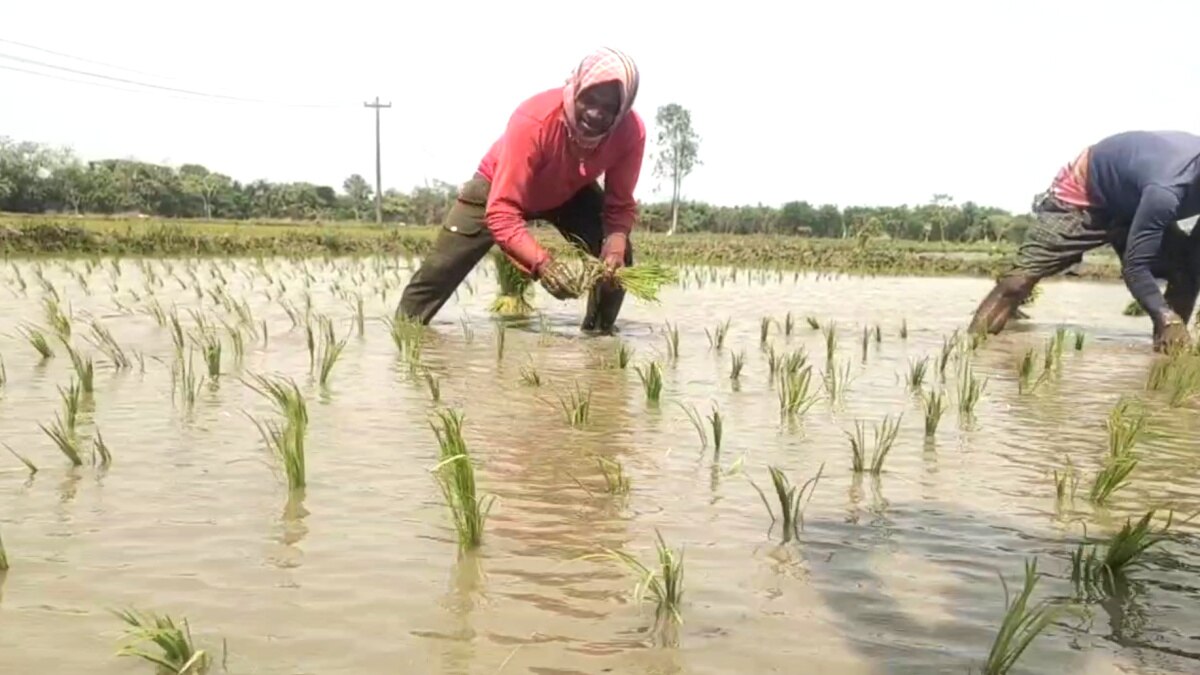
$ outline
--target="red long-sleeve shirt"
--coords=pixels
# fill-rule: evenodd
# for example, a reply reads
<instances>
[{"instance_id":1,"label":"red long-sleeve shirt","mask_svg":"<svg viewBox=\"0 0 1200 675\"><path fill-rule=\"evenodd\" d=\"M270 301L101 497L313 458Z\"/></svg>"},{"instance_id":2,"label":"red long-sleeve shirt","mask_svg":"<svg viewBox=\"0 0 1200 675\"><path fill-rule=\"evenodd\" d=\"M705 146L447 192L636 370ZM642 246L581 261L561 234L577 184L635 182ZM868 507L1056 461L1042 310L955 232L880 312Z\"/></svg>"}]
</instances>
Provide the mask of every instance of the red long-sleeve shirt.
<instances>
[{"instance_id":1,"label":"red long-sleeve shirt","mask_svg":"<svg viewBox=\"0 0 1200 675\"><path fill-rule=\"evenodd\" d=\"M640 117L632 110L593 152L581 161L572 151L561 109L563 102L561 89L557 88L537 94L521 103L511 117L504 133L492 146L477 169L491 184L486 208L485 223L499 247L527 270L536 270L550 257L527 230L526 219L529 214L546 211L561 206L580 190L603 175L605 183L602 219L605 233L630 233L636 218L637 206L633 193L640 174L646 138L645 125Z\"/></svg>"}]
</instances>

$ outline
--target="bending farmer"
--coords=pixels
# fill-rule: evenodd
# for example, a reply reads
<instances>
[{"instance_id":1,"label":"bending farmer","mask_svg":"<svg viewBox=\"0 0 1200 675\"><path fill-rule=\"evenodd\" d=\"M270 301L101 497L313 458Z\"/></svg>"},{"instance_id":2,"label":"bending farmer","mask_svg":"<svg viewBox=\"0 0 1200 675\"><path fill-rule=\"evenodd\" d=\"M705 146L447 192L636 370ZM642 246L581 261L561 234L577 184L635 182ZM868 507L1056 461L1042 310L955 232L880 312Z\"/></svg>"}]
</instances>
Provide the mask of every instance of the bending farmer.
<instances>
[{"instance_id":1,"label":"bending farmer","mask_svg":"<svg viewBox=\"0 0 1200 675\"><path fill-rule=\"evenodd\" d=\"M638 210L633 193L640 174L646 135L643 120L632 109L640 78L634 62L620 51L604 48L584 58L563 87L542 92L522 102L510 118L506 130L482 160L473 178L463 185L432 250L404 290L399 311L427 325L465 277L496 243L520 269L535 279L555 298L568 299L578 295L567 287L564 265L554 259L528 231L526 220L540 219L552 223L565 238L604 260L610 271L633 263L629 236ZM583 329L610 332L624 299L624 291L616 284L603 283L590 291ZM596 182L604 174L604 188Z\"/></svg>"},{"instance_id":2,"label":"bending farmer","mask_svg":"<svg viewBox=\"0 0 1200 675\"><path fill-rule=\"evenodd\" d=\"M1002 276L975 313L970 330L999 333L1015 310L1042 278L1063 272L1081 261L1085 252L1111 243L1119 256L1126 287L1152 320L1155 350L1189 341L1186 325L1193 312L1200 284L1200 226L1189 235L1180 228L1177 222L1200 213L1200 137L1182 132L1133 131L1112 135L1089 147L1058 173L1049 190L1035 198L1033 208L1037 221L1027 233L1014 268ZM1165 298L1155 279L1167 280Z\"/></svg>"}]
</instances>

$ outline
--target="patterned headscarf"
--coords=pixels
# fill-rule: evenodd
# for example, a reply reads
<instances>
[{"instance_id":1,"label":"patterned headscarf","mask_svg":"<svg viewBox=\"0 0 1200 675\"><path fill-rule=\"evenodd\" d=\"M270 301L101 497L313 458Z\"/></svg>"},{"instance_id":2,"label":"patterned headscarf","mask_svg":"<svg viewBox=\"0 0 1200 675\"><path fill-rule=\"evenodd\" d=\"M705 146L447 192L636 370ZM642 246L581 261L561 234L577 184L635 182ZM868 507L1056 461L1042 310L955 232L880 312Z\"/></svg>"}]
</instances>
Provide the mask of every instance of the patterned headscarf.
<instances>
[{"instance_id":1,"label":"patterned headscarf","mask_svg":"<svg viewBox=\"0 0 1200 675\"><path fill-rule=\"evenodd\" d=\"M620 50L604 47L585 57L574 72L569 76L563 90L563 105L568 131L573 142L585 149L593 149L627 116L636 98L639 82L639 73L634 61ZM611 81L619 82L621 92L620 108L608 133L600 136L588 136L579 126L575 117L575 102L580 93L589 87Z\"/></svg>"}]
</instances>

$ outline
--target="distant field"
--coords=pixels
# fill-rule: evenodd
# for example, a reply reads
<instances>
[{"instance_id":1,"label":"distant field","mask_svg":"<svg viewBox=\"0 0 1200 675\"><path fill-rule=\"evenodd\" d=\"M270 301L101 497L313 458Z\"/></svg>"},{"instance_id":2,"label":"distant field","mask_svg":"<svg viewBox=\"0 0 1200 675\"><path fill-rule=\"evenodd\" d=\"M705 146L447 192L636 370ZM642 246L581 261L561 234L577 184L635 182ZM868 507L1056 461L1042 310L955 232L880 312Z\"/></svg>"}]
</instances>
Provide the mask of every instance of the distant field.
<instances>
[{"instance_id":1,"label":"distant field","mask_svg":"<svg viewBox=\"0 0 1200 675\"><path fill-rule=\"evenodd\" d=\"M438 230L436 226L375 226L355 222L307 223L268 221L210 221L0 214L0 246L8 256L67 255L222 255L347 255L380 253L421 256L430 249ZM864 245L854 239L818 239L781 235L680 234L669 237L660 233L636 232L633 239L636 258L674 264L689 264L891 275L995 275L1005 267L1017 248L1008 243L941 243L898 240L871 240ZM1120 278L1115 256L1105 251L1090 255L1078 273L1087 278ZM554 250L565 244L551 228L539 227L534 229L539 239Z\"/></svg>"}]
</instances>

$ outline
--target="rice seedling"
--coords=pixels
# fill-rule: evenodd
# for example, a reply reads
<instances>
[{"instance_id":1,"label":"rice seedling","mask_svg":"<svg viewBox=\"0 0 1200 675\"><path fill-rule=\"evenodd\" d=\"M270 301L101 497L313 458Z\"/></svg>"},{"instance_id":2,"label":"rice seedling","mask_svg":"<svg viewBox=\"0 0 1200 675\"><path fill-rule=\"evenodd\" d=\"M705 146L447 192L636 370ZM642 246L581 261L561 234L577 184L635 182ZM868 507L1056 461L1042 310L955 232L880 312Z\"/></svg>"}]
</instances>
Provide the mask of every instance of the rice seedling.
<instances>
[{"instance_id":1,"label":"rice seedling","mask_svg":"<svg viewBox=\"0 0 1200 675\"><path fill-rule=\"evenodd\" d=\"M506 340L506 326L502 323L497 323L497 327L495 335L495 352L497 361L501 361L505 352Z\"/></svg>"},{"instance_id":2,"label":"rice seedling","mask_svg":"<svg viewBox=\"0 0 1200 675\"><path fill-rule=\"evenodd\" d=\"M1056 468L1053 472L1056 494L1056 498L1060 503L1064 500L1068 500L1073 503L1076 495L1080 478L1069 457L1067 457L1066 465L1061 473Z\"/></svg>"},{"instance_id":3,"label":"rice seedling","mask_svg":"<svg viewBox=\"0 0 1200 675\"><path fill-rule=\"evenodd\" d=\"M111 451L103 439L102 435L97 428L96 436L93 440L93 464L103 467L107 467L112 461Z\"/></svg>"},{"instance_id":4,"label":"rice seedling","mask_svg":"<svg viewBox=\"0 0 1200 675\"><path fill-rule=\"evenodd\" d=\"M1077 351L1082 351L1085 343L1086 334L1080 330L1074 332L1074 349Z\"/></svg>"},{"instance_id":5,"label":"rice seedling","mask_svg":"<svg viewBox=\"0 0 1200 675\"><path fill-rule=\"evenodd\" d=\"M38 468L34 463L18 452L6 443L0 442L8 451L11 454L29 470L31 476L38 472Z\"/></svg>"},{"instance_id":6,"label":"rice seedling","mask_svg":"<svg viewBox=\"0 0 1200 675\"><path fill-rule=\"evenodd\" d=\"M58 301L53 297L44 297L43 302L44 308L48 325L52 328L59 338L65 342L69 340L72 331L71 320L68 314L62 312Z\"/></svg>"},{"instance_id":7,"label":"rice seedling","mask_svg":"<svg viewBox=\"0 0 1200 675\"><path fill-rule=\"evenodd\" d=\"M273 420L262 421L254 420L267 445L283 466L289 486L292 490L306 487L306 457L305 438L309 419L305 399L292 379L279 376L267 376L252 374L253 382L246 382L247 386L273 403L283 418L282 425Z\"/></svg>"},{"instance_id":8,"label":"rice seedling","mask_svg":"<svg viewBox=\"0 0 1200 675\"><path fill-rule=\"evenodd\" d=\"M668 355L671 360L677 360L679 357L679 345L680 337L677 325L673 325L669 322L665 322L665 337L667 344L667 349Z\"/></svg>"},{"instance_id":9,"label":"rice seedling","mask_svg":"<svg viewBox=\"0 0 1200 675\"><path fill-rule=\"evenodd\" d=\"M172 366L172 374L173 392L177 383L180 400L185 410L190 411L194 409L196 400L199 395L204 383L204 376L196 371L193 365L193 352L189 349L186 360L178 354Z\"/></svg>"},{"instance_id":10,"label":"rice seedling","mask_svg":"<svg viewBox=\"0 0 1200 675\"><path fill-rule=\"evenodd\" d=\"M1048 373L1052 371L1059 371L1061 367L1062 352L1065 339L1065 329L1058 328L1054 336L1048 339L1045 346L1043 369L1044 373Z\"/></svg>"},{"instance_id":11,"label":"rice seedling","mask_svg":"<svg viewBox=\"0 0 1200 675\"><path fill-rule=\"evenodd\" d=\"M789 337L793 334L795 327L795 316L789 311L785 314L784 331L785 337Z\"/></svg>"},{"instance_id":12,"label":"rice seedling","mask_svg":"<svg viewBox=\"0 0 1200 675\"><path fill-rule=\"evenodd\" d=\"M827 362L832 362L834 358L838 342L837 325L835 321L832 321L822 328L822 332L824 337L826 348Z\"/></svg>"},{"instance_id":13,"label":"rice seedling","mask_svg":"<svg viewBox=\"0 0 1200 675\"><path fill-rule=\"evenodd\" d=\"M1134 525L1131 519L1127 519L1121 530L1112 536L1101 552L1100 544L1093 544L1089 547L1082 542L1072 554L1072 568L1071 579L1080 596L1115 596L1128 573L1146 566L1144 555L1148 550L1168 539L1168 531L1173 521L1173 513L1168 513L1168 520L1162 528L1156 531L1152 527L1150 522L1156 511L1150 510Z\"/></svg>"},{"instance_id":14,"label":"rice seedling","mask_svg":"<svg viewBox=\"0 0 1200 675\"><path fill-rule=\"evenodd\" d=\"M82 392L79 383L73 379L66 390L61 387L57 387L63 403L66 420L66 429L72 433L76 430L78 415L81 404Z\"/></svg>"},{"instance_id":15,"label":"rice seedling","mask_svg":"<svg viewBox=\"0 0 1200 675\"><path fill-rule=\"evenodd\" d=\"M88 340L105 354L117 370L122 370L130 368L132 364L126 354L106 327L98 321L93 320L90 324L92 335Z\"/></svg>"},{"instance_id":16,"label":"rice seedling","mask_svg":"<svg viewBox=\"0 0 1200 675\"><path fill-rule=\"evenodd\" d=\"M878 344L882 344L882 328L879 324L875 324L873 331L874 337L874 341Z\"/></svg>"},{"instance_id":17,"label":"rice seedling","mask_svg":"<svg viewBox=\"0 0 1200 675\"><path fill-rule=\"evenodd\" d=\"M865 325L862 332L861 347L861 355L863 364L867 362L869 344L870 338L869 330Z\"/></svg>"},{"instance_id":18,"label":"rice seedling","mask_svg":"<svg viewBox=\"0 0 1200 675\"><path fill-rule=\"evenodd\" d=\"M185 346L185 342L184 331L176 309L173 308L169 317L171 326L171 334L174 347L177 357L181 355Z\"/></svg>"},{"instance_id":19,"label":"rice seedling","mask_svg":"<svg viewBox=\"0 0 1200 675\"><path fill-rule=\"evenodd\" d=\"M1042 378L1038 378L1035 382L1032 378L1034 369L1034 349L1028 349L1024 354L1017 367L1019 393L1028 393L1032 391L1042 382Z\"/></svg>"},{"instance_id":20,"label":"rice seedling","mask_svg":"<svg viewBox=\"0 0 1200 675\"><path fill-rule=\"evenodd\" d=\"M806 316L805 320L810 329L815 330L820 330L821 326L817 318L813 316Z\"/></svg>"},{"instance_id":21,"label":"rice seedling","mask_svg":"<svg viewBox=\"0 0 1200 675\"><path fill-rule=\"evenodd\" d=\"M171 617L140 613L131 609L113 613L129 626L117 655L140 658L154 664L164 671L179 675L193 675L205 672L210 665L211 659L205 650L196 648L187 620L183 620L181 625L177 625ZM156 653L139 646L144 643L151 643L159 649Z\"/></svg>"},{"instance_id":22,"label":"rice seedling","mask_svg":"<svg viewBox=\"0 0 1200 675\"><path fill-rule=\"evenodd\" d=\"M5 572L10 569L10 565L8 559L6 550L4 546L2 537L0 537L0 572Z\"/></svg>"},{"instance_id":23,"label":"rice seedling","mask_svg":"<svg viewBox=\"0 0 1200 675\"><path fill-rule=\"evenodd\" d=\"M648 595L655 605L655 628L664 627L669 619L676 625L683 623L681 612L684 589L684 553L682 548L677 552L671 550L666 544L660 532L656 530L657 570L651 569L626 552L603 548L603 553L584 558L609 558L624 564L640 578L634 589L635 602L641 603Z\"/></svg>"},{"instance_id":24,"label":"rice seedling","mask_svg":"<svg viewBox=\"0 0 1200 675\"><path fill-rule=\"evenodd\" d=\"M730 379L736 381L739 379L745 363L745 351L731 354L731 370Z\"/></svg>"},{"instance_id":25,"label":"rice seedling","mask_svg":"<svg viewBox=\"0 0 1200 675\"><path fill-rule=\"evenodd\" d=\"M349 333L339 341L336 337L334 331L333 321L327 317L321 316L319 320L320 326L320 336L317 361L319 365L318 374L318 381L321 386L327 386L332 370L340 357L349 339Z\"/></svg>"},{"instance_id":26,"label":"rice seedling","mask_svg":"<svg viewBox=\"0 0 1200 675\"><path fill-rule=\"evenodd\" d=\"M959 337L957 331L948 337L943 337L943 345L937 361L937 365L940 379L944 381L946 377L946 372L950 359L959 342Z\"/></svg>"},{"instance_id":27,"label":"rice seedling","mask_svg":"<svg viewBox=\"0 0 1200 675\"><path fill-rule=\"evenodd\" d=\"M1164 359L1160 360L1156 360L1152 365L1147 377L1145 388L1148 391L1157 391L1162 389L1169 381L1172 370L1172 364L1171 360Z\"/></svg>"},{"instance_id":28,"label":"rice seedling","mask_svg":"<svg viewBox=\"0 0 1200 675\"><path fill-rule=\"evenodd\" d=\"M470 344L474 341L475 333L473 328L468 319L465 317L460 320L461 327L463 334L465 343Z\"/></svg>"},{"instance_id":29,"label":"rice seedling","mask_svg":"<svg viewBox=\"0 0 1200 675\"><path fill-rule=\"evenodd\" d=\"M960 419L965 420L973 419L975 409L986 387L987 379L980 380L975 376L974 371L969 361L964 361L958 372L958 393L957 402Z\"/></svg>"},{"instance_id":30,"label":"rice seedling","mask_svg":"<svg viewBox=\"0 0 1200 675\"><path fill-rule=\"evenodd\" d=\"M424 327L417 321L411 319L398 312L392 317L384 319L389 328L389 333L398 351L400 358L414 364L420 362L421 343Z\"/></svg>"},{"instance_id":31,"label":"rice seedling","mask_svg":"<svg viewBox=\"0 0 1200 675\"><path fill-rule=\"evenodd\" d=\"M73 367L78 378L83 392L89 394L94 393L94 365L91 357L83 358L78 351L73 348L69 343L64 342L64 345L72 362Z\"/></svg>"},{"instance_id":32,"label":"rice seedling","mask_svg":"<svg viewBox=\"0 0 1200 675\"><path fill-rule=\"evenodd\" d=\"M4 356L0 355L0 388L3 388L7 383L7 372L3 357Z\"/></svg>"},{"instance_id":33,"label":"rice seedling","mask_svg":"<svg viewBox=\"0 0 1200 675\"><path fill-rule=\"evenodd\" d=\"M306 344L310 365L309 372L312 373L315 367L316 349L316 333L312 325L311 316L306 316L305 323L305 334Z\"/></svg>"},{"instance_id":34,"label":"rice seedling","mask_svg":"<svg viewBox=\"0 0 1200 675\"><path fill-rule=\"evenodd\" d=\"M778 370L778 375L785 377L794 374L807 365L808 356L804 348L801 347L784 356L778 358L776 363Z\"/></svg>"},{"instance_id":35,"label":"rice seedling","mask_svg":"<svg viewBox=\"0 0 1200 675\"><path fill-rule=\"evenodd\" d=\"M364 299L362 293L355 292L351 295L353 299L347 301L353 313L355 327L360 338L364 335L365 323Z\"/></svg>"},{"instance_id":36,"label":"rice seedling","mask_svg":"<svg viewBox=\"0 0 1200 675\"><path fill-rule=\"evenodd\" d=\"M842 403L851 378L850 373L851 365L849 361L839 368L835 359L831 360L822 374L823 383L831 403L835 405Z\"/></svg>"},{"instance_id":37,"label":"rice seedling","mask_svg":"<svg viewBox=\"0 0 1200 675\"><path fill-rule=\"evenodd\" d=\"M780 414L781 422L786 419L791 419L803 414L817 402L818 394L810 393L812 374L812 366L806 366L798 371L789 373L781 377L779 390Z\"/></svg>"},{"instance_id":38,"label":"rice seedling","mask_svg":"<svg viewBox=\"0 0 1200 675\"><path fill-rule=\"evenodd\" d=\"M920 391L925 379L928 370L929 362L929 357L927 356L917 361L909 360L909 370L906 376L906 384L909 389L915 392Z\"/></svg>"},{"instance_id":39,"label":"rice seedling","mask_svg":"<svg viewBox=\"0 0 1200 675\"><path fill-rule=\"evenodd\" d=\"M621 462L602 457L597 457L598 467L605 482L605 489L609 494L618 495L628 494L631 488L631 481Z\"/></svg>"},{"instance_id":40,"label":"rice seedling","mask_svg":"<svg viewBox=\"0 0 1200 675\"><path fill-rule=\"evenodd\" d=\"M641 381L648 401L654 403L658 403L663 387L663 380L661 366L655 361L651 361L644 366L640 366L636 368L638 374Z\"/></svg>"},{"instance_id":41,"label":"rice seedling","mask_svg":"<svg viewBox=\"0 0 1200 675\"><path fill-rule=\"evenodd\" d=\"M1109 450L1109 457L1119 457L1129 454L1137 442L1145 432L1148 421L1147 411L1140 404L1135 411L1133 402L1123 397L1113 408L1105 421L1105 425L1108 432Z\"/></svg>"},{"instance_id":42,"label":"rice seedling","mask_svg":"<svg viewBox=\"0 0 1200 675\"><path fill-rule=\"evenodd\" d=\"M902 340L906 340L908 337L908 327L906 318L902 320L901 329L900 327L899 335Z\"/></svg>"},{"instance_id":43,"label":"rice seedling","mask_svg":"<svg viewBox=\"0 0 1200 675\"><path fill-rule=\"evenodd\" d=\"M634 349L623 342L618 344L617 354L617 358L616 362L619 369L626 369L628 365L631 361L634 353Z\"/></svg>"},{"instance_id":44,"label":"rice seedling","mask_svg":"<svg viewBox=\"0 0 1200 675\"><path fill-rule=\"evenodd\" d=\"M1025 574L1023 589L1015 598L1010 596L1007 584L1001 575L1005 598L1005 615L983 668L983 675L1004 675L1010 672L1016 662L1034 640L1051 625L1064 615L1079 613L1073 606L1057 605L1044 601L1030 606L1030 600L1040 577L1037 571L1037 558L1025 562Z\"/></svg>"},{"instance_id":45,"label":"rice seedling","mask_svg":"<svg viewBox=\"0 0 1200 675\"><path fill-rule=\"evenodd\" d=\"M462 431L463 414L447 409L436 412L441 425L430 422L440 448L440 460L433 470L452 516L458 538L460 550L476 549L482 542L484 527L495 497L478 497L474 469Z\"/></svg>"},{"instance_id":46,"label":"rice seedling","mask_svg":"<svg viewBox=\"0 0 1200 675\"><path fill-rule=\"evenodd\" d=\"M200 349L207 368L208 379L215 382L219 379L221 367L222 344L218 335L207 327L202 325L197 335L193 336L193 341Z\"/></svg>"},{"instance_id":47,"label":"rice seedling","mask_svg":"<svg viewBox=\"0 0 1200 675\"><path fill-rule=\"evenodd\" d=\"M935 436L942 417L948 406L945 400L945 394L941 391L936 391L931 389L922 393L922 407L924 415L924 424L925 436L928 438Z\"/></svg>"},{"instance_id":48,"label":"rice seedling","mask_svg":"<svg viewBox=\"0 0 1200 675\"><path fill-rule=\"evenodd\" d=\"M719 352L723 350L726 338L732 321L728 319L723 322L717 324L711 333L706 327L705 332L711 348Z\"/></svg>"},{"instance_id":49,"label":"rice seedling","mask_svg":"<svg viewBox=\"0 0 1200 675\"><path fill-rule=\"evenodd\" d=\"M64 428L60 415L56 412L55 421L49 428L39 423L39 426L43 431L55 444L72 465L77 467L83 465L82 456L72 429Z\"/></svg>"},{"instance_id":50,"label":"rice seedling","mask_svg":"<svg viewBox=\"0 0 1200 675\"><path fill-rule=\"evenodd\" d=\"M1169 405L1173 407L1181 407L1200 394L1200 361L1191 359L1178 359L1171 365L1171 374L1168 381Z\"/></svg>"},{"instance_id":51,"label":"rice seedling","mask_svg":"<svg viewBox=\"0 0 1200 675\"><path fill-rule=\"evenodd\" d=\"M536 387L540 387L542 383L542 379L540 374L530 359L529 363L523 364L520 368L520 374L521 380L524 384Z\"/></svg>"},{"instance_id":52,"label":"rice seedling","mask_svg":"<svg viewBox=\"0 0 1200 675\"><path fill-rule=\"evenodd\" d=\"M683 402L676 402L687 415L691 423L696 430L701 442L701 451L706 450L709 442L707 429L704 423L704 419L694 405L682 403Z\"/></svg>"},{"instance_id":53,"label":"rice seedling","mask_svg":"<svg viewBox=\"0 0 1200 675\"><path fill-rule=\"evenodd\" d=\"M710 424L714 446L714 453L719 456L722 447L723 427L723 419L717 405L713 404L711 413L707 418Z\"/></svg>"},{"instance_id":54,"label":"rice seedling","mask_svg":"<svg viewBox=\"0 0 1200 675\"><path fill-rule=\"evenodd\" d=\"M54 357L54 352L44 334L40 331L36 329L25 327L21 327L20 331L27 341L38 353L43 361Z\"/></svg>"},{"instance_id":55,"label":"rice seedling","mask_svg":"<svg viewBox=\"0 0 1200 675\"><path fill-rule=\"evenodd\" d=\"M490 306L488 311L504 317L523 317L533 312L531 301L533 294L533 280L519 269L506 254L497 248L492 251L491 255L495 268L498 285L497 296Z\"/></svg>"},{"instance_id":56,"label":"rice seedling","mask_svg":"<svg viewBox=\"0 0 1200 675\"><path fill-rule=\"evenodd\" d=\"M1107 457L1102 467L1095 477L1089 496L1091 502L1097 505L1106 505L1112 495L1128 485L1131 472L1135 469L1139 461L1135 455L1131 453L1123 455Z\"/></svg>"},{"instance_id":57,"label":"rice seedling","mask_svg":"<svg viewBox=\"0 0 1200 675\"><path fill-rule=\"evenodd\" d=\"M560 410L568 424L573 427L581 427L587 424L590 414L592 393L590 388L585 391L576 379L573 387L564 394L560 392L557 396Z\"/></svg>"},{"instance_id":58,"label":"rice seedling","mask_svg":"<svg viewBox=\"0 0 1200 675\"><path fill-rule=\"evenodd\" d=\"M872 475L880 475L886 457L890 452L898 432L902 415L893 421L890 415L884 417L881 424L873 424L873 442L870 465L865 464L867 447L864 422L860 420L855 421L855 433L845 432L850 441L852 453L852 472L857 473L867 472Z\"/></svg>"},{"instance_id":59,"label":"rice seedling","mask_svg":"<svg viewBox=\"0 0 1200 675\"><path fill-rule=\"evenodd\" d=\"M769 378L773 381L774 378L779 370L781 361L779 355L775 349L774 344L767 344L767 361L769 373Z\"/></svg>"},{"instance_id":60,"label":"rice seedling","mask_svg":"<svg viewBox=\"0 0 1200 675\"><path fill-rule=\"evenodd\" d=\"M424 378L430 393L431 399L434 403L440 402L441 396L440 379L433 374L429 369L425 369L424 374Z\"/></svg>"},{"instance_id":61,"label":"rice seedling","mask_svg":"<svg viewBox=\"0 0 1200 675\"><path fill-rule=\"evenodd\" d=\"M770 317L762 317L760 320L760 346L764 346L768 343L770 329L773 319Z\"/></svg>"},{"instance_id":62,"label":"rice seedling","mask_svg":"<svg viewBox=\"0 0 1200 675\"><path fill-rule=\"evenodd\" d=\"M771 518L771 528L782 519L782 541L787 544L794 538L799 538L799 533L803 528L803 509L811 499L817 485L823 473L824 465L823 462L816 475L798 487L792 485L781 469L775 466L769 466L768 469L780 507L780 516L777 518L764 491L751 480L751 485L759 494Z\"/></svg>"}]
</instances>

